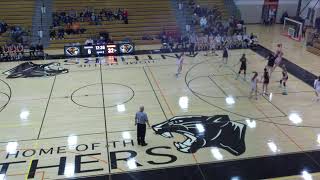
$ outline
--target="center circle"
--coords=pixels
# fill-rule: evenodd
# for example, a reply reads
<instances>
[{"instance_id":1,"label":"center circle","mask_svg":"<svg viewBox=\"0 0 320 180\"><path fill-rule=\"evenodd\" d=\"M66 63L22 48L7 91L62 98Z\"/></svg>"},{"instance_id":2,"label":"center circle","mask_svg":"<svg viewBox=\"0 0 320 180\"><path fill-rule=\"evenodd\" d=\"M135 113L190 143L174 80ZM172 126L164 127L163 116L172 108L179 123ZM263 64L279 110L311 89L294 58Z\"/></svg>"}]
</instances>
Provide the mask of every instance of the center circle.
<instances>
[{"instance_id":1,"label":"center circle","mask_svg":"<svg viewBox=\"0 0 320 180\"><path fill-rule=\"evenodd\" d=\"M109 108L124 104L128 102L133 99L134 95L134 90L130 87L129 86L117 83L105 83L103 84L99 83L95 83L97 84L92 84L81 87L74 91L71 95L71 100L76 104L82 107L91 108Z\"/></svg>"}]
</instances>

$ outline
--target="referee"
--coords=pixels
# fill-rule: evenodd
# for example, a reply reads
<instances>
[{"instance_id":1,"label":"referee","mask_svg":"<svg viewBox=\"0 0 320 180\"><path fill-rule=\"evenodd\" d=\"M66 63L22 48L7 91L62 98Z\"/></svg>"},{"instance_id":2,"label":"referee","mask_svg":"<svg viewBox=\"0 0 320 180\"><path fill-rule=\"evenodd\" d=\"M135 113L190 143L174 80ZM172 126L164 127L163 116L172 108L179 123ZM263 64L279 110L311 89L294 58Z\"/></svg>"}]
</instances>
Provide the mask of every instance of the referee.
<instances>
[{"instance_id":1,"label":"referee","mask_svg":"<svg viewBox=\"0 0 320 180\"><path fill-rule=\"evenodd\" d=\"M141 106L139 111L136 113L135 118L135 125L137 125L137 137L138 145L145 146L148 144L145 142L146 126L147 123L150 128L150 126L147 115L144 111L144 106Z\"/></svg>"}]
</instances>

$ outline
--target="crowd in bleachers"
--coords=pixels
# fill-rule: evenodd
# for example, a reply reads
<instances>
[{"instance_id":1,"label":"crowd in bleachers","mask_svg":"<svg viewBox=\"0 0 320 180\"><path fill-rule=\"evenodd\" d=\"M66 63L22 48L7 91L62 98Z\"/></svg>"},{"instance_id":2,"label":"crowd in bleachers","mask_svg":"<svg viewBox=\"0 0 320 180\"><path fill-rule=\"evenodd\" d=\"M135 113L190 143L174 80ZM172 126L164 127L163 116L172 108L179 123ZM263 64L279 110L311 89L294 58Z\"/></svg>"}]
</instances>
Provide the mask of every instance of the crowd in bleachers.
<instances>
[{"instance_id":1,"label":"crowd in bleachers","mask_svg":"<svg viewBox=\"0 0 320 180\"><path fill-rule=\"evenodd\" d=\"M128 20L128 11L124 9L120 9L120 8L114 11L110 9L105 9L97 10L89 8L85 8L85 9L79 12L73 9L67 12L64 11L60 12L54 12L53 15L53 27L60 26L64 24L72 23L77 21L84 22L90 22L97 25L104 21L123 20L126 24Z\"/></svg>"},{"instance_id":2,"label":"crowd in bleachers","mask_svg":"<svg viewBox=\"0 0 320 180\"><path fill-rule=\"evenodd\" d=\"M51 39L56 39L54 38L63 39L65 34L82 34L87 30L84 28L82 28L80 22L88 22L92 25L99 25L104 21L122 21L126 24L128 24L128 11L124 9L120 9L120 8L116 10L107 9L105 8L100 10L96 10L91 8L85 8L85 9L79 12L73 9L67 12L64 11L60 12L54 12L53 15L53 22L50 34Z\"/></svg>"},{"instance_id":3,"label":"crowd in bleachers","mask_svg":"<svg viewBox=\"0 0 320 180\"><path fill-rule=\"evenodd\" d=\"M211 43L212 48L217 49L221 49L225 47L232 49L235 48L247 48L253 46L257 44L257 36L251 34L247 34L245 25L243 20L241 20L231 17L227 20L223 20L221 13L216 7L211 8L205 7L201 7L200 5L196 5L193 0L187 2L183 1L180 1L178 6L181 11L183 8L187 8L192 13L191 17L187 17L187 19L191 19L191 24L187 24L186 29L187 34L182 34L178 36L174 36L161 32L160 37L162 44L162 49L167 49L172 50L180 48L190 48L191 45L193 49L199 50L203 50L210 47L207 45ZM196 34L196 27L200 25L200 32Z\"/></svg>"}]
</instances>

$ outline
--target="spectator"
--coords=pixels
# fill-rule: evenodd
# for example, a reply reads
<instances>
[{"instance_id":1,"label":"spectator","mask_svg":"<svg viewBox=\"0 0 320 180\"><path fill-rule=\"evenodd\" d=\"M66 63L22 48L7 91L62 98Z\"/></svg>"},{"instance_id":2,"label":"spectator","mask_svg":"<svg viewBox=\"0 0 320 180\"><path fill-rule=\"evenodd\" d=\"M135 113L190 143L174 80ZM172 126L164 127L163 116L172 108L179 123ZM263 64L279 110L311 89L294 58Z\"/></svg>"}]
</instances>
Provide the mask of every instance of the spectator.
<instances>
[{"instance_id":1,"label":"spectator","mask_svg":"<svg viewBox=\"0 0 320 180\"><path fill-rule=\"evenodd\" d=\"M183 2L180 0L178 4L178 8L181 12L183 9Z\"/></svg>"},{"instance_id":2,"label":"spectator","mask_svg":"<svg viewBox=\"0 0 320 180\"><path fill-rule=\"evenodd\" d=\"M198 4L194 10L194 14L198 15L199 17L201 13L201 11L200 4L199 6Z\"/></svg>"},{"instance_id":3,"label":"spectator","mask_svg":"<svg viewBox=\"0 0 320 180\"><path fill-rule=\"evenodd\" d=\"M7 30L8 25L4 22L1 22L0 20L0 35L6 32Z\"/></svg>"},{"instance_id":4,"label":"spectator","mask_svg":"<svg viewBox=\"0 0 320 180\"><path fill-rule=\"evenodd\" d=\"M51 29L50 32L50 40L55 40L56 36L56 30L55 29Z\"/></svg>"},{"instance_id":5,"label":"spectator","mask_svg":"<svg viewBox=\"0 0 320 180\"><path fill-rule=\"evenodd\" d=\"M202 18L201 16L200 23L200 27L203 29L205 29L207 25L207 20L205 16L203 16Z\"/></svg>"},{"instance_id":6,"label":"spectator","mask_svg":"<svg viewBox=\"0 0 320 180\"><path fill-rule=\"evenodd\" d=\"M94 43L93 39L92 38L88 38L85 42L85 45L93 45Z\"/></svg>"},{"instance_id":7,"label":"spectator","mask_svg":"<svg viewBox=\"0 0 320 180\"><path fill-rule=\"evenodd\" d=\"M72 22L71 29L72 27L72 32L75 34L79 34L80 32L80 23L78 22L74 22L73 24Z\"/></svg>"},{"instance_id":8,"label":"spectator","mask_svg":"<svg viewBox=\"0 0 320 180\"><path fill-rule=\"evenodd\" d=\"M198 14L194 13L191 20L193 25L197 24L197 15Z\"/></svg>"},{"instance_id":9,"label":"spectator","mask_svg":"<svg viewBox=\"0 0 320 180\"><path fill-rule=\"evenodd\" d=\"M282 16L280 20L283 25L285 18L288 18L289 16L287 11L285 11L282 15Z\"/></svg>"},{"instance_id":10,"label":"spectator","mask_svg":"<svg viewBox=\"0 0 320 180\"><path fill-rule=\"evenodd\" d=\"M44 50L43 52L44 49L42 44L41 43L40 41L36 46L36 56L41 57L39 56L44 56Z\"/></svg>"},{"instance_id":11,"label":"spectator","mask_svg":"<svg viewBox=\"0 0 320 180\"><path fill-rule=\"evenodd\" d=\"M60 39L64 39L64 37L65 31L63 27L60 27L58 30L58 38Z\"/></svg>"},{"instance_id":12,"label":"spectator","mask_svg":"<svg viewBox=\"0 0 320 180\"><path fill-rule=\"evenodd\" d=\"M65 30L66 34L69 35L72 33L72 28L70 23L68 23L67 25L66 23Z\"/></svg>"},{"instance_id":13,"label":"spectator","mask_svg":"<svg viewBox=\"0 0 320 180\"><path fill-rule=\"evenodd\" d=\"M128 11L126 10L124 10L123 15L124 23L127 24L128 24Z\"/></svg>"}]
</instances>

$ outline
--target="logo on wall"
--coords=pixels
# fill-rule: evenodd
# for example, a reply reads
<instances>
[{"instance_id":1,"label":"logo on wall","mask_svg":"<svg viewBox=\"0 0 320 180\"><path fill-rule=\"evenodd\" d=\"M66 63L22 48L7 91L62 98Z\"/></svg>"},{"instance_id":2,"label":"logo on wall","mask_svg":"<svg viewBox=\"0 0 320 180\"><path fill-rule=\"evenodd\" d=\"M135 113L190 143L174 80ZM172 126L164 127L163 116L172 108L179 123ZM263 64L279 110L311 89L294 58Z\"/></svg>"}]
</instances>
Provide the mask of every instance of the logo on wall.
<instances>
[{"instance_id":1,"label":"logo on wall","mask_svg":"<svg viewBox=\"0 0 320 180\"><path fill-rule=\"evenodd\" d=\"M7 78L19 78L36 77L55 76L60 74L64 74L69 72L69 70L64 68L60 66L60 63L54 62L46 64L37 64L30 62L25 62L7 71L3 72L3 74L7 75Z\"/></svg>"},{"instance_id":2,"label":"logo on wall","mask_svg":"<svg viewBox=\"0 0 320 180\"><path fill-rule=\"evenodd\" d=\"M67 56L76 56L80 55L80 48L78 47L67 47L65 50Z\"/></svg>"},{"instance_id":3,"label":"logo on wall","mask_svg":"<svg viewBox=\"0 0 320 180\"><path fill-rule=\"evenodd\" d=\"M119 51L123 54L128 54L133 53L134 49L133 45L129 44L122 44L119 49L121 50Z\"/></svg>"},{"instance_id":4,"label":"logo on wall","mask_svg":"<svg viewBox=\"0 0 320 180\"><path fill-rule=\"evenodd\" d=\"M246 149L245 143L245 139L246 125L241 123L236 122L232 122L227 115L218 115L214 116L180 116L174 117L166 121L159 124L153 125L152 128L156 133L166 138L173 138L173 133L177 133L183 135L186 139L182 142L175 142L174 145L177 149L179 151L183 153L196 153L199 149L207 147L216 147L221 148L236 156L238 156L244 153Z\"/></svg>"}]
</instances>

